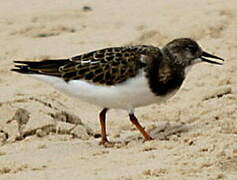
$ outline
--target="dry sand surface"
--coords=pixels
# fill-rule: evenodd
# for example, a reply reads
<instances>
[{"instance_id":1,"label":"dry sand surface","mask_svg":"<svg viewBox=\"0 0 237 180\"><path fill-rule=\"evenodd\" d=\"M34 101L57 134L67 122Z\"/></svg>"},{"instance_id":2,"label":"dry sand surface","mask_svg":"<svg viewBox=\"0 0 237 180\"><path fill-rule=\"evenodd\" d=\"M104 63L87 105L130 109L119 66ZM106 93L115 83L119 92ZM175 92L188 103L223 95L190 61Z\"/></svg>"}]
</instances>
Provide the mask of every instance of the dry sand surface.
<instances>
[{"instance_id":1,"label":"dry sand surface","mask_svg":"<svg viewBox=\"0 0 237 180\"><path fill-rule=\"evenodd\" d=\"M237 29L237 0L191 0L168 1L162 0L122 0L118 1L100 0L91 1L85 0L76 1L62 0L55 1L47 0L36 1L30 0L17 0L5 1L1 0L0 5L0 60L0 180L32 179L67 180L85 179L112 180L124 179L195 180L199 179L210 180L224 179L229 180L237 180ZM195 66L188 76L179 92L165 104L156 104L137 109L136 113L141 122L156 139L152 141L144 143L141 136L128 120L127 113L119 110L111 110L108 114L108 132L111 141L121 141L108 149L98 145L99 140L98 135L99 131L98 113L100 108L66 96L45 83L36 80L10 71L13 65L13 60L35 60L39 59L67 57L88 51L111 46L118 46L132 44L149 44L160 46L177 37L191 37L198 41L206 50L226 59L224 66L216 66L204 63ZM25 121L25 126L20 128L22 139L19 135L17 121L9 121L13 119Z\"/></svg>"}]
</instances>

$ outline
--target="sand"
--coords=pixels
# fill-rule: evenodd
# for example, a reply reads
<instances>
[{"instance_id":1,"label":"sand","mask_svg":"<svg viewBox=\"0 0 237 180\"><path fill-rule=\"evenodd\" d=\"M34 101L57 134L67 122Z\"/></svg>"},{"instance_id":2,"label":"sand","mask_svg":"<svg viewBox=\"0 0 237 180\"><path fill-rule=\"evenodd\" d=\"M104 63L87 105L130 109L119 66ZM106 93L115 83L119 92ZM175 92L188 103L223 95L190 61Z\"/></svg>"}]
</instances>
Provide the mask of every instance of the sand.
<instances>
[{"instance_id":1,"label":"sand","mask_svg":"<svg viewBox=\"0 0 237 180\"><path fill-rule=\"evenodd\" d=\"M177 1L153 0L128 0L114 1L104 0L88 1L84 0L76 1L60 0L56 1L44 0L39 1L25 0L0 1L0 44L1 48L0 59L0 180L7 180L29 179L40 180L88 179L109 180L157 179L162 180L196 180L200 179L211 180L219 179L236 180L237 176L237 56L237 0L221 0L217 1L207 0L181 0ZM9 71L13 66L13 60L32 60L67 57L100 48L133 44L151 44L157 46L162 46L171 40L178 37L190 37L198 41L204 49L226 59L224 66L216 66L203 63L195 66L176 95L164 104L155 104L137 109L136 113L141 122L156 140L144 143L140 134L129 121L126 112L112 109L108 114L108 132L110 141L121 141L108 149L99 145L99 130L98 113L101 108L88 104L77 99L66 96L43 82ZM22 132L18 132L18 121L25 122L21 128ZM16 121L10 121L15 116Z\"/></svg>"}]
</instances>

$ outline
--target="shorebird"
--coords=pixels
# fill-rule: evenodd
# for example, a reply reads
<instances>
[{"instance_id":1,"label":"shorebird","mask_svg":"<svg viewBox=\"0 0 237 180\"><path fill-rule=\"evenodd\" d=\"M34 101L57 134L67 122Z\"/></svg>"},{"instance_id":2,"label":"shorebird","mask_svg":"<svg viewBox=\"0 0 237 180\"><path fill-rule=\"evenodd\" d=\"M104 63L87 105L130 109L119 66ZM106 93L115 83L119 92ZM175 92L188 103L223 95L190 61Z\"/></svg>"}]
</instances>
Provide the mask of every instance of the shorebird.
<instances>
[{"instance_id":1,"label":"shorebird","mask_svg":"<svg viewBox=\"0 0 237 180\"><path fill-rule=\"evenodd\" d=\"M167 44L161 49L157 47L144 45L117 47L112 47L98 50L72 57L67 59L45 60L36 62L32 61L14 61L16 64L12 71L29 75L45 81L62 91L80 99L101 106L102 110L99 115L101 130L101 144L109 143L106 133L106 112L111 108L127 110L130 120L142 134L147 141L153 139L145 130L138 121L134 113L135 108L148 105L154 103L161 103L172 97L181 86L188 72L194 64L204 62L221 65L222 63L209 59L224 60L220 57L210 54L203 50L194 40L187 38L180 38L172 41Z\"/></svg>"}]
</instances>

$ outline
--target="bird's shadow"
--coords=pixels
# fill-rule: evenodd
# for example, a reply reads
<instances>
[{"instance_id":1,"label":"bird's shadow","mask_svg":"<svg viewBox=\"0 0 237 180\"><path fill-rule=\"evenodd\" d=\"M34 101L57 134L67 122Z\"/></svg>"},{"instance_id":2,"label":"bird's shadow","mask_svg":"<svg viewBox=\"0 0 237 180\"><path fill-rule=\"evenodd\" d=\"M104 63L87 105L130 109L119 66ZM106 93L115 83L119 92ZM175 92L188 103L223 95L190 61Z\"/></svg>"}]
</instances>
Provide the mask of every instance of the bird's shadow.
<instances>
[{"instance_id":1,"label":"bird's shadow","mask_svg":"<svg viewBox=\"0 0 237 180\"><path fill-rule=\"evenodd\" d=\"M170 140L170 138L175 136L176 137L178 138L182 136L182 134L187 132L194 128L195 125L193 125L182 123L176 123L164 122L160 122L156 124L153 124L149 129L148 127L147 131L151 136L154 140ZM144 141L144 138L139 134L137 135L133 135L126 138L126 144L127 144L133 141Z\"/></svg>"},{"instance_id":2,"label":"bird's shadow","mask_svg":"<svg viewBox=\"0 0 237 180\"><path fill-rule=\"evenodd\" d=\"M176 135L178 137L180 137L182 133L189 131L189 130L191 127L190 126L183 123L173 123L165 122L161 122L156 125L153 125L153 127L148 129L148 131L150 134L154 139L163 140L169 140L171 136Z\"/></svg>"}]
</instances>

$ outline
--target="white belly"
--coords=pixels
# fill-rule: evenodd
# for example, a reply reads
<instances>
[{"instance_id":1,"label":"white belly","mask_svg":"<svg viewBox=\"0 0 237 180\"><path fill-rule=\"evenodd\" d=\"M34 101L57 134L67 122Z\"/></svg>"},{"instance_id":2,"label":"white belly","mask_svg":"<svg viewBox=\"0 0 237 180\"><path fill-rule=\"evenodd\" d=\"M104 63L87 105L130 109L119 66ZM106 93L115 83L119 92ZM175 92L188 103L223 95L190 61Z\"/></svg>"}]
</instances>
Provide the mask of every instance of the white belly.
<instances>
[{"instance_id":1,"label":"white belly","mask_svg":"<svg viewBox=\"0 0 237 180\"><path fill-rule=\"evenodd\" d=\"M66 82L61 78L43 75L32 75L32 76L42 80L49 83L58 89L72 96L80 98L80 99L88 102L94 104L104 107L110 108L114 108L130 110L134 109L136 107L148 105L154 103L158 103L162 102L169 97L163 97L155 96L151 91L148 85L147 79L144 76L142 71L140 74L133 78L117 85L109 86L96 85L82 80L73 80Z\"/></svg>"}]
</instances>

